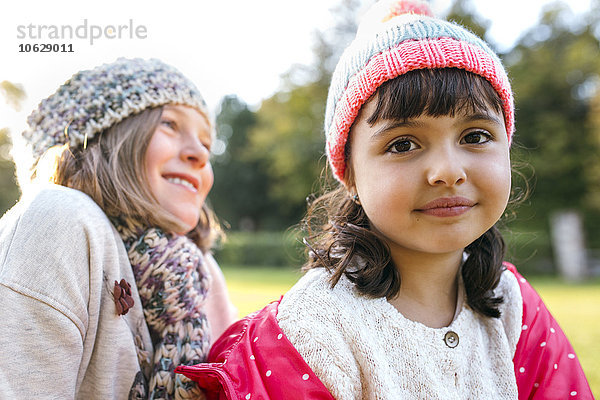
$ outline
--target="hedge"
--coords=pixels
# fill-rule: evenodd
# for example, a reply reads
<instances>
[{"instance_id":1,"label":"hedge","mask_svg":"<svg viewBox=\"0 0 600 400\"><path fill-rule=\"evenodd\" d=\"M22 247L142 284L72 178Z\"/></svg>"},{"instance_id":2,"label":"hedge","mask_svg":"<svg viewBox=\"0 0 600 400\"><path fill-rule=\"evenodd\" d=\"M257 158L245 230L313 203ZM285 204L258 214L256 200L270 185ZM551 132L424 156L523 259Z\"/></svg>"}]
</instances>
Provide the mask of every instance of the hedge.
<instances>
[{"instance_id":1,"label":"hedge","mask_svg":"<svg viewBox=\"0 0 600 400\"><path fill-rule=\"evenodd\" d=\"M292 232L237 232L228 232L226 240L215 250L215 257L220 264L229 265L262 266L291 267L299 268L304 263L304 247L299 236Z\"/></svg>"},{"instance_id":2,"label":"hedge","mask_svg":"<svg viewBox=\"0 0 600 400\"><path fill-rule=\"evenodd\" d=\"M300 268L305 259L304 247L300 235L294 231L276 232L245 232L235 231L227 233L227 238L215 251L215 256L220 265L231 265L285 267ZM503 233L507 244L508 252L505 259L515 264L521 273L530 274L551 274L555 273L549 236L544 232L509 231Z\"/></svg>"}]
</instances>

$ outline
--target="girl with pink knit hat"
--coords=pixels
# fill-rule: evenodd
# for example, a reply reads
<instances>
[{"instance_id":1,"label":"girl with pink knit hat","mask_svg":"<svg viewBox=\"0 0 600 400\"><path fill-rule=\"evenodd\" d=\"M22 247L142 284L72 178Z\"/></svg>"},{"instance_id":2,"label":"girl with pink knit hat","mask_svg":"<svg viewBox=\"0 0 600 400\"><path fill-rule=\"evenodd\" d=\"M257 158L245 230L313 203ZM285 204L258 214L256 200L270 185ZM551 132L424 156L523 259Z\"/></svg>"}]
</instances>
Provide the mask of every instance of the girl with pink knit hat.
<instances>
[{"instance_id":1,"label":"girl with pink knit hat","mask_svg":"<svg viewBox=\"0 0 600 400\"><path fill-rule=\"evenodd\" d=\"M460 26L433 17L426 3L411 1L381 1L370 10L353 43L344 52L331 79L325 121L326 151L332 173L340 185L313 202L307 216L309 260L304 266L306 274L283 298L232 326L212 347L208 364L177 369L208 390L209 398L293 399L591 399L592 394L574 350L536 292L511 264L504 262L505 245L496 224L505 211L511 192L510 147L514 130L513 96L507 75L498 57L482 40Z\"/></svg>"}]
</instances>

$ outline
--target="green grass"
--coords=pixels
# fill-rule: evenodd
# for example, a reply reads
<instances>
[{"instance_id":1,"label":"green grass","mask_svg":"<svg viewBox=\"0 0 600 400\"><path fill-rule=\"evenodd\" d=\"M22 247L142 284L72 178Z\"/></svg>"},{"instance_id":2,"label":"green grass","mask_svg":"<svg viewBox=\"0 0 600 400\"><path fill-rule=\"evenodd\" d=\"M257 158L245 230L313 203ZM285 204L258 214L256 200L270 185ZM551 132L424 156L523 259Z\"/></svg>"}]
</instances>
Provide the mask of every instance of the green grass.
<instances>
[{"instance_id":1,"label":"green grass","mask_svg":"<svg viewBox=\"0 0 600 400\"><path fill-rule=\"evenodd\" d=\"M580 360L593 392L596 397L600 397L600 280L583 284L571 284L563 282L556 278L531 278L531 283L539 293L557 321L565 332L574 348ZM279 299L297 280L302 275L299 271L286 268L266 268L252 267L222 266L225 275L232 300L237 307L241 316L260 309L270 302Z\"/></svg>"},{"instance_id":2,"label":"green grass","mask_svg":"<svg viewBox=\"0 0 600 400\"><path fill-rule=\"evenodd\" d=\"M301 276L300 271L286 268L245 267L221 266L227 281L228 289L233 302L239 310L240 317L262 308L269 303L280 298Z\"/></svg>"}]
</instances>

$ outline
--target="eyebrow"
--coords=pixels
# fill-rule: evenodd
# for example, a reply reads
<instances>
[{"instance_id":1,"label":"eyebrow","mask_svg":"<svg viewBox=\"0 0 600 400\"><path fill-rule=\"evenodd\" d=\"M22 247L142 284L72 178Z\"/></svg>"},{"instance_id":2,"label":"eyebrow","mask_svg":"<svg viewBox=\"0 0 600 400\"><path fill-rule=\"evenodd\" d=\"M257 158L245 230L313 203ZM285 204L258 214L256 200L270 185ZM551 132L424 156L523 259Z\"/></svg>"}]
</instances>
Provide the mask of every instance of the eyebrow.
<instances>
[{"instance_id":1,"label":"eyebrow","mask_svg":"<svg viewBox=\"0 0 600 400\"><path fill-rule=\"evenodd\" d=\"M384 123L382 127L378 129L369 137L373 140L387 132L394 129L401 127L407 127L412 128L422 126L423 124L414 120L384 120Z\"/></svg>"},{"instance_id":2,"label":"eyebrow","mask_svg":"<svg viewBox=\"0 0 600 400\"><path fill-rule=\"evenodd\" d=\"M494 123L500 126L504 124L504 120L499 118L498 117L498 116L494 114L484 113L473 113L475 114L470 114L465 116L461 118L462 122L486 121L493 123Z\"/></svg>"},{"instance_id":3,"label":"eyebrow","mask_svg":"<svg viewBox=\"0 0 600 400\"><path fill-rule=\"evenodd\" d=\"M413 128L423 126L423 124L415 120L410 119L408 120L384 120L383 126L376 130L371 136L371 140L375 139L387 132L394 129L402 127ZM499 127L503 125L504 120L493 114L483 113L474 113L459 117L458 123L466 123L480 121L486 121L498 125Z\"/></svg>"}]
</instances>

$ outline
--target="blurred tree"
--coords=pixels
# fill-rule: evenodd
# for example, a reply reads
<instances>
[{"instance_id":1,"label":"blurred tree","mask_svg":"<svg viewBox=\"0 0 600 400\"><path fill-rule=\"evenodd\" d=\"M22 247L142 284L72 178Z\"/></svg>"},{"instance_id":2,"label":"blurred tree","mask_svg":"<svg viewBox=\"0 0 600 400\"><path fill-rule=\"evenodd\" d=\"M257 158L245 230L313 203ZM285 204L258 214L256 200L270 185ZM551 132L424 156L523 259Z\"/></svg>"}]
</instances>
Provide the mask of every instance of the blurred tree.
<instances>
[{"instance_id":1,"label":"blurred tree","mask_svg":"<svg viewBox=\"0 0 600 400\"><path fill-rule=\"evenodd\" d=\"M216 122L219 140L225 143L225 152L214 157L213 166L215 177L215 182L209 197L214 210L221 220L236 230L249 230L273 228L271 223L272 213L276 208L265 195L270 185L269 178L263 173L259 162L248 157L247 150L249 143L248 132L256 123L256 115L250 110L246 104L234 95L229 95L221 100L220 107Z\"/></svg>"},{"instance_id":2,"label":"blurred tree","mask_svg":"<svg viewBox=\"0 0 600 400\"><path fill-rule=\"evenodd\" d=\"M2 94L5 99L6 103L11 107L17 111L21 111L21 105L22 101L26 98L26 94L22 85L16 84L5 80L5 81L0 82L0 94Z\"/></svg>"},{"instance_id":3,"label":"blurred tree","mask_svg":"<svg viewBox=\"0 0 600 400\"><path fill-rule=\"evenodd\" d=\"M7 210L13 206L17 200L20 194L18 186L15 179L15 167L10 155L11 145L9 130L6 128L0 128L0 217ZM5 80L0 83L0 93L8 105L17 111L20 111L22 102L25 98L26 94L22 86Z\"/></svg>"},{"instance_id":4,"label":"blurred tree","mask_svg":"<svg viewBox=\"0 0 600 400\"><path fill-rule=\"evenodd\" d=\"M586 198L586 202L593 211L600 214L600 162L598 162L598 158L600 158L600 154L596 154L595 162L592 162L589 168L588 180L590 189ZM596 90L596 95L590 100L590 113L589 126L596 148L600 148L600 90Z\"/></svg>"},{"instance_id":5,"label":"blurred tree","mask_svg":"<svg viewBox=\"0 0 600 400\"><path fill-rule=\"evenodd\" d=\"M322 130L325 101L328 88L318 81L298 86L287 92L279 93L263 102L257 114L257 123L251 133L250 146L248 150L249 157L260 163L262 168L269 176L272 183L267 196L281 206L283 224L288 225L298 222L305 209L305 199L311 192L314 184L326 161L319 162L323 153L324 141Z\"/></svg>"},{"instance_id":6,"label":"blurred tree","mask_svg":"<svg viewBox=\"0 0 600 400\"><path fill-rule=\"evenodd\" d=\"M587 21L573 19L568 8L563 3L555 3L545 11L539 23L523 36L507 57L517 104L516 125L517 129L516 142L527 150L516 146L515 151L524 155L535 168L536 180L535 189L531 196L531 204L521 211L525 223L547 230L548 218L553 211L565 208L581 209L590 220L597 219L593 210L599 205L587 203L592 196L593 187L590 183L591 172L600 167L600 149L598 140L594 136L592 105L600 87L600 42L594 30L598 20L597 8L589 14ZM594 232L593 237L600 237L599 225L588 225Z\"/></svg>"},{"instance_id":7,"label":"blurred tree","mask_svg":"<svg viewBox=\"0 0 600 400\"><path fill-rule=\"evenodd\" d=\"M588 124L588 128L593 139L596 151L600 150L600 69L588 82L588 89L590 96L590 106ZM587 194L586 203L592 210L598 218L592 222L595 226L600 226L600 152L597 152L595 156L592 156L593 161L589 167L588 181L589 185L589 189ZM589 26L596 39L600 40L600 0L595 0L592 4L591 12L589 14ZM596 242L596 247L600 249L600 238ZM600 237L600 230L594 233L596 237ZM600 48L596 51L600 54Z\"/></svg>"},{"instance_id":8,"label":"blurred tree","mask_svg":"<svg viewBox=\"0 0 600 400\"><path fill-rule=\"evenodd\" d=\"M19 189L15 180L15 173L14 164L10 156L11 144L9 138L9 131L6 129L0 129L0 216L15 204L19 196Z\"/></svg>"},{"instance_id":9,"label":"blurred tree","mask_svg":"<svg viewBox=\"0 0 600 400\"><path fill-rule=\"evenodd\" d=\"M455 0L452 4L446 16L446 20L454 21L467 28L479 37L485 39L487 43L494 47L493 40L486 34L491 25L491 21L482 17L482 16L476 13L475 8L471 0Z\"/></svg>"},{"instance_id":10,"label":"blurred tree","mask_svg":"<svg viewBox=\"0 0 600 400\"><path fill-rule=\"evenodd\" d=\"M326 162L324 155L325 142L323 130L323 122L327 93L331 74L342 49L351 41L356 31L356 14L361 2L357 0L344 0L332 11L335 21L331 29L315 32L315 44L313 50L315 61L309 65L294 65L283 77L282 91L263 101L256 114L257 122L250 132L250 145L247 153L249 158L258 162L271 181L267 197L279 206L280 229L298 222L306 210L306 197L316 189L315 185Z\"/></svg>"}]
</instances>

